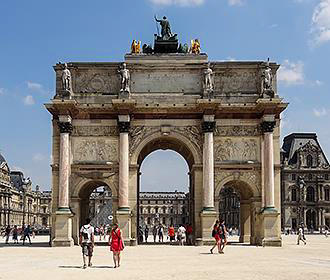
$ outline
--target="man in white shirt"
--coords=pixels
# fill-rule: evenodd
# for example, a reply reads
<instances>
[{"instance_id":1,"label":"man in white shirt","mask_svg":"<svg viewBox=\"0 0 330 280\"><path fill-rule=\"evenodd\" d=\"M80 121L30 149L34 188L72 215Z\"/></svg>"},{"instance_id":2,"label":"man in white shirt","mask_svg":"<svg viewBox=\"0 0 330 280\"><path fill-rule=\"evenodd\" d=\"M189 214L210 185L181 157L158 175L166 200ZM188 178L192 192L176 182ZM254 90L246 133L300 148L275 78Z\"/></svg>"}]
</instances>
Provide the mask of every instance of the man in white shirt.
<instances>
[{"instance_id":1,"label":"man in white shirt","mask_svg":"<svg viewBox=\"0 0 330 280\"><path fill-rule=\"evenodd\" d=\"M183 246L184 245L185 235L186 230L182 224L181 224L179 228L178 227L177 236L179 243L179 245Z\"/></svg>"},{"instance_id":2,"label":"man in white shirt","mask_svg":"<svg viewBox=\"0 0 330 280\"><path fill-rule=\"evenodd\" d=\"M89 259L88 266L90 267L92 266L91 259L92 259L94 243L94 227L90 224L91 220L89 219L90 218L86 219L86 224L82 226L80 230L80 234L79 243L82 248L83 260L83 266L84 270L87 266L86 265L86 256L88 256L88 261Z\"/></svg>"},{"instance_id":3,"label":"man in white shirt","mask_svg":"<svg viewBox=\"0 0 330 280\"><path fill-rule=\"evenodd\" d=\"M303 242L306 246L306 243L304 233L304 226L305 225L301 224L298 230L298 236L297 245L299 245L299 242L302 241L303 241Z\"/></svg>"}]
</instances>

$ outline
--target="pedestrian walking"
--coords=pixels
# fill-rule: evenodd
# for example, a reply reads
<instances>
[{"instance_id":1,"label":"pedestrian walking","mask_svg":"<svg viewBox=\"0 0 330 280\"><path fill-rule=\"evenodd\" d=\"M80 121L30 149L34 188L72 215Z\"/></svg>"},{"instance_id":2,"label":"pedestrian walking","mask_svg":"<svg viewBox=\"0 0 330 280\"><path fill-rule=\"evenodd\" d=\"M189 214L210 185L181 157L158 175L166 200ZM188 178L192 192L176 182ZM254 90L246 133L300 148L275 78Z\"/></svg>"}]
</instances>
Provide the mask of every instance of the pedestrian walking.
<instances>
[{"instance_id":1,"label":"pedestrian walking","mask_svg":"<svg viewBox=\"0 0 330 280\"><path fill-rule=\"evenodd\" d=\"M184 244L184 242L186 230L182 224L181 224L179 228L178 229L177 236L179 243L179 245L183 246Z\"/></svg>"},{"instance_id":2,"label":"pedestrian walking","mask_svg":"<svg viewBox=\"0 0 330 280\"><path fill-rule=\"evenodd\" d=\"M24 228L23 237L23 245L25 245L25 241L27 237L29 239L29 243L30 245L32 244L30 236L32 232L31 231L31 227L30 225L26 225L28 226Z\"/></svg>"},{"instance_id":3,"label":"pedestrian walking","mask_svg":"<svg viewBox=\"0 0 330 280\"><path fill-rule=\"evenodd\" d=\"M306 239L304 235L304 226L302 223L298 229L298 234L297 245L299 245L300 241L303 241L306 246L306 241L305 241Z\"/></svg>"},{"instance_id":4,"label":"pedestrian walking","mask_svg":"<svg viewBox=\"0 0 330 280\"><path fill-rule=\"evenodd\" d=\"M18 244L18 232L17 225L15 225L13 229L12 236L13 234L12 238L14 243L17 244Z\"/></svg>"},{"instance_id":5,"label":"pedestrian walking","mask_svg":"<svg viewBox=\"0 0 330 280\"><path fill-rule=\"evenodd\" d=\"M83 264L83 269L87 269L86 260L86 255L88 258L88 266L91 267L92 265L92 260L94 244L94 228L90 223L91 221L88 217L86 220L86 224L81 227L80 232L79 243L82 248Z\"/></svg>"},{"instance_id":6,"label":"pedestrian walking","mask_svg":"<svg viewBox=\"0 0 330 280\"><path fill-rule=\"evenodd\" d=\"M121 233L117 223L115 223L110 236L109 237L109 241L110 251L114 252L113 253L114 267L120 267L120 262L121 256L120 258L120 253L124 248L124 244L122 240Z\"/></svg>"},{"instance_id":7,"label":"pedestrian walking","mask_svg":"<svg viewBox=\"0 0 330 280\"><path fill-rule=\"evenodd\" d=\"M187 243L189 245L193 245L193 229L192 224L188 224L187 229L186 227Z\"/></svg>"},{"instance_id":8,"label":"pedestrian walking","mask_svg":"<svg viewBox=\"0 0 330 280\"><path fill-rule=\"evenodd\" d=\"M168 234L170 238L170 239L171 244L174 240L175 242L175 230L173 225L170 225L169 229L168 227Z\"/></svg>"},{"instance_id":9,"label":"pedestrian walking","mask_svg":"<svg viewBox=\"0 0 330 280\"><path fill-rule=\"evenodd\" d=\"M220 242L220 253L223 254L224 254L224 247L226 246L227 242L227 230L225 225L225 221L223 220L221 220L220 223L220 229L219 233L221 241Z\"/></svg>"},{"instance_id":10,"label":"pedestrian walking","mask_svg":"<svg viewBox=\"0 0 330 280\"><path fill-rule=\"evenodd\" d=\"M148 226L146 225L144 233L145 235L145 242L147 243L148 240L149 230Z\"/></svg>"},{"instance_id":11,"label":"pedestrian walking","mask_svg":"<svg viewBox=\"0 0 330 280\"><path fill-rule=\"evenodd\" d=\"M102 224L101 224L100 228L99 239L101 241L104 235L104 228Z\"/></svg>"},{"instance_id":12,"label":"pedestrian walking","mask_svg":"<svg viewBox=\"0 0 330 280\"><path fill-rule=\"evenodd\" d=\"M158 230L159 242L164 242L164 228L162 224L160 224Z\"/></svg>"},{"instance_id":13,"label":"pedestrian walking","mask_svg":"<svg viewBox=\"0 0 330 280\"><path fill-rule=\"evenodd\" d=\"M158 226L154 225L153 230L152 230L154 242L156 242L156 238L158 231L157 227Z\"/></svg>"},{"instance_id":14,"label":"pedestrian walking","mask_svg":"<svg viewBox=\"0 0 330 280\"><path fill-rule=\"evenodd\" d=\"M324 234L327 239L328 237L329 232L328 228L325 228Z\"/></svg>"},{"instance_id":15,"label":"pedestrian walking","mask_svg":"<svg viewBox=\"0 0 330 280\"><path fill-rule=\"evenodd\" d=\"M6 239L5 243L8 244L9 243L9 239L11 231L10 225L7 225L6 229L5 230L5 235Z\"/></svg>"},{"instance_id":16,"label":"pedestrian walking","mask_svg":"<svg viewBox=\"0 0 330 280\"><path fill-rule=\"evenodd\" d=\"M215 224L214 224L212 232L212 236L215 240L215 244L214 245L210 250L211 254L213 254L213 250L215 249L216 246L218 249L219 254L221 250L220 247L220 242L221 242L219 230L220 226L220 224L219 220L216 220Z\"/></svg>"}]
</instances>

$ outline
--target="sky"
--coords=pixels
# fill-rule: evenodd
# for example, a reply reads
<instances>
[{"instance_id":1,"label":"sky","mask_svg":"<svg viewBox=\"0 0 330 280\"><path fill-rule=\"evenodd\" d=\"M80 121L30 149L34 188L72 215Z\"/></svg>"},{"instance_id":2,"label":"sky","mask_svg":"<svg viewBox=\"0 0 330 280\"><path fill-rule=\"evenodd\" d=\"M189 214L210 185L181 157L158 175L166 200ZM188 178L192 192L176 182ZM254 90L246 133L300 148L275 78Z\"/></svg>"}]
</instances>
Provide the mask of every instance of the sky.
<instances>
[{"instance_id":1,"label":"sky","mask_svg":"<svg viewBox=\"0 0 330 280\"><path fill-rule=\"evenodd\" d=\"M290 104L282 116L282 136L295 132L315 132L326 154L330 158L330 84L328 67L330 63L330 0L145 0L69 0L46 1L42 0L0 0L0 7L0 151L4 156L12 170L17 169L22 170L26 177L31 177L34 185L39 184L44 191L51 188L50 156L51 152L51 116L43 106L54 96L55 74L52 68L58 61L123 61L125 53L129 52L131 41L135 39L151 44L156 28L153 18L155 14L159 17L165 15L169 18L173 32L177 33L181 43L188 43L191 39L199 38L201 42L202 52L206 52L212 61L235 60L266 60L268 57L281 65L278 75L279 95ZM155 185L157 190L176 186L186 188L187 177L184 160L174 153L155 152L148 157L143 164L143 183L147 186ZM178 181L168 182L154 170L153 162L157 164L162 159L162 170L178 170L173 175Z\"/></svg>"}]
</instances>

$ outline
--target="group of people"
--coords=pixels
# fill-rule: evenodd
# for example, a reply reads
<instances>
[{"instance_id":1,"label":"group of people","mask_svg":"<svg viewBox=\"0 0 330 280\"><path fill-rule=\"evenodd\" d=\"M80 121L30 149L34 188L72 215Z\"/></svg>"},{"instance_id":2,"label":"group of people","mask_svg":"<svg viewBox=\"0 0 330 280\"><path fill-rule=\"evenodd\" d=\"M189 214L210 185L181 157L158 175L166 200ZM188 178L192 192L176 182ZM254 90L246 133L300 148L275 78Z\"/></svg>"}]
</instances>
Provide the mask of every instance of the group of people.
<instances>
[{"instance_id":1,"label":"group of people","mask_svg":"<svg viewBox=\"0 0 330 280\"><path fill-rule=\"evenodd\" d=\"M169 239L170 243L177 241L178 241L179 245L184 245L184 241L188 245L193 245L193 228L191 224L189 224L185 225L181 224L176 231L175 226L172 224L168 227L167 232L167 240ZM152 229L153 242L157 242L156 241L158 235L158 242L164 242L164 236L166 231L166 227L164 225L160 224L158 225L154 225ZM139 228L139 232L138 236L139 240L139 243L146 242L148 242L149 232L150 231L148 226L145 227L144 232L141 226ZM144 236L144 241L143 239Z\"/></svg>"},{"instance_id":2,"label":"group of people","mask_svg":"<svg viewBox=\"0 0 330 280\"><path fill-rule=\"evenodd\" d=\"M86 257L88 257L88 267L92 267L92 261L93 251L95 240L94 231L94 227L90 224L91 220L89 218L86 220L86 224L81 227L80 232L79 243L82 249L83 261L83 268L86 269L87 267L86 261ZM120 266L120 253L124 248L124 243L122 239L121 232L116 222L113 227L109 236L108 242L110 251L113 253L114 267L116 268Z\"/></svg>"},{"instance_id":3,"label":"group of people","mask_svg":"<svg viewBox=\"0 0 330 280\"><path fill-rule=\"evenodd\" d=\"M220 254L224 254L224 249L227 243L227 235L228 233L225 224L224 220L216 220L216 222L213 227L212 233L212 237L215 239L215 243L213 247L210 250L211 254L213 254L213 250L217 247L219 255Z\"/></svg>"},{"instance_id":4,"label":"group of people","mask_svg":"<svg viewBox=\"0 0 330 280\"><path fill-rule=\"evenodd\" d=\"M32 244L30 236L32 235L33 237L35 236L35 232L34 231L30 225L25 226L25 225L20 229L16 226L18 225L14 225L14 227L10 227L10 225L7 225L4 232L5 242L7 244L9 244L9 239L12 234L12 242L13 240L14 244L18 244L19 243L19 239L18 237L20 233L20 240L24 241L23 242L23 245L25 245L25 240L28 239L30 245Z\"/></svg>"}]
</instances>

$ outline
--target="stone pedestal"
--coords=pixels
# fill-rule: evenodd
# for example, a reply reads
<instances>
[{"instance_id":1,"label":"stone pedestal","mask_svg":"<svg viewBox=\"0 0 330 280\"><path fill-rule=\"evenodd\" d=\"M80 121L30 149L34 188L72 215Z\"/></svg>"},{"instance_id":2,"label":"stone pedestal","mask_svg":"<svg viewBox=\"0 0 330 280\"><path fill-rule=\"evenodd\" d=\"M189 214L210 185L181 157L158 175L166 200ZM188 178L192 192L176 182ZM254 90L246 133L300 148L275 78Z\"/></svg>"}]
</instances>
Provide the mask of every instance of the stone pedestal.
<instances>
[{"instance_id":1,"label":"stone pedestal","mask_svg":"<svg viewBox=\"0 0 330 280\"><path fill-rule=\"evenodd\" d=\"M262 246L269 246L278 247L282 246L282 241L280 233L278 229L279 225L277 224L279 220L278 218L280 214L275 210L270 211L268 210L264 210L262 214Z\"/></svg>"},{"instance_id":2,"label":"stone pedestal","mask_svg":"<svg viewBox=\"0 0 330 280\"><path fill-rule=\"evenodd\" d=\"M213 210L203 210L200 215L201 219L202 237L202 245L205 245L214 244L214 238L212 237L212 233L213 227L217 218L217 212Z\"/></svg>"},{"instance_id":3,"label":"stone pedestal","mask_svg":"<svg viewBox=\"0 0 330 280\"><path fill-rule=\"evenodd\" d=\"M74 241L72 238L72 214L69 212L57 211L56 214L55 225L54 223L55 229L55 237L52 241L52 246L55 247L69 247L74 245Z\"/></svg>"},{"instance_id":4,"label":"stone pedestal","mask_svg":"<svg viewBox=\"0 0 330 280\"><path fill-rule=\"evenodd\" d=\"M122 234L122 238L125 244L129 246L131 243L131 211L123 209L123 210L120 209L116 211L116 218L120 229Z\"/></svg>"}]
</instances>

